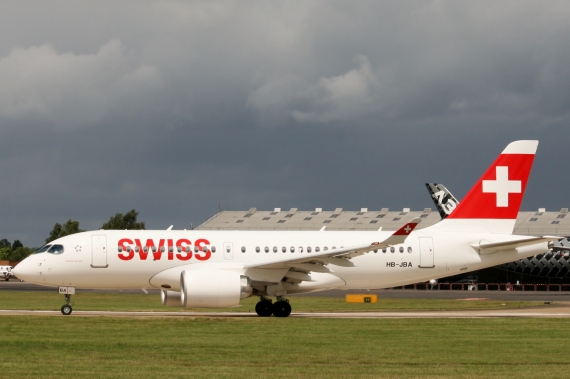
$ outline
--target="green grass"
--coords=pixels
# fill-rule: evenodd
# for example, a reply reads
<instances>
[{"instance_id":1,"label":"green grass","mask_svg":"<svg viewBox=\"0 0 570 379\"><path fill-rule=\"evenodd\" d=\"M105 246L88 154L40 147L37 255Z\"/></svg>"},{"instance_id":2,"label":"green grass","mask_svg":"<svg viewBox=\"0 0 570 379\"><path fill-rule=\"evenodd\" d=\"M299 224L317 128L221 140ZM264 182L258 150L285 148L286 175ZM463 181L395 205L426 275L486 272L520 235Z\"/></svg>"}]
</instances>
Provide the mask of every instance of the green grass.
<instances>
[{"instance_id":1,"label":"green grass","mask_svg":"<svg viewBox=\"0 0 570 379\"><path fill-rule=\"evenodd\" d=\"M89 377L96 378L313 378L567 378L570 365L566 352L570 349L570 340L565 332L570 326L570 320L518 319L311 319L247 318L229 319L176 317L161 318L62 317L5 316L0 318L0 377L31 378Z\"/></svg>"},{"instance_id":2,"label":"green grass","mask_svg":"<svg viewBox=\"0 0 570 379\"><path fill-rule=\"evenodd\" d=\"M293 296L289 298L295 312L323 312L400 311L443 310L494 309L517 308L541 305L541 302L509 302L493 300L480 300L474 301L454 300L418 299L378 299L378 303L346 303L344 298L324 297L309 297ZM171 311L175 312L185 310L177 307L166 307L162 306L159 295L133 294L101 294L84 292L73 296L71 300L75 301L74 310L142 311ZM0 291L0 309L37 310L58 310L64 302L63 297L55 292L34 292ZM216 311L247 312L255 313L255 305L258 300L257 296L242 301L241 307L226 309L216 309ZM204 311L212 311L212 309L200 309Z\"/></svg>"}]
</instances>

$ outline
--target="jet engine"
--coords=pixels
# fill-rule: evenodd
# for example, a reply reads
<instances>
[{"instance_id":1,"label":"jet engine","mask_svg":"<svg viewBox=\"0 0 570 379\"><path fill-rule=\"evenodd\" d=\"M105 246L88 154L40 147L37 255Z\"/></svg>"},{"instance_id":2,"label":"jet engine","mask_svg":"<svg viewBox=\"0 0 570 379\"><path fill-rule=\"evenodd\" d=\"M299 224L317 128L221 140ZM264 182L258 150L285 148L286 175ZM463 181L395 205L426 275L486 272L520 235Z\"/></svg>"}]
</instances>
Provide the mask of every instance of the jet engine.
<instances>
[{"instance_id":1,"label":"jet engine","mask_svg":"<svg viewBox=\"0 0 570 379\"><path fill-rule=\"evenodd\" d=\"M164 290L165 289L161 290L161 301L164 306L178 307L182 306L181 301L181 293L176 291Z\"/></svg>"},{"instance_id":2,"label":"jet engine","mask_svg":"<svg viewBox=\"0 0 570 379\"><path fill-rule=\"evenodd\" d=\"M240 300L251 296L253 291L248 277L235 272L219 270L188 270L182 271L181 276L180 288L181 288L180 296L181 306L188 308L222 308L239 306Z\"/></svg>"}]
</instances>

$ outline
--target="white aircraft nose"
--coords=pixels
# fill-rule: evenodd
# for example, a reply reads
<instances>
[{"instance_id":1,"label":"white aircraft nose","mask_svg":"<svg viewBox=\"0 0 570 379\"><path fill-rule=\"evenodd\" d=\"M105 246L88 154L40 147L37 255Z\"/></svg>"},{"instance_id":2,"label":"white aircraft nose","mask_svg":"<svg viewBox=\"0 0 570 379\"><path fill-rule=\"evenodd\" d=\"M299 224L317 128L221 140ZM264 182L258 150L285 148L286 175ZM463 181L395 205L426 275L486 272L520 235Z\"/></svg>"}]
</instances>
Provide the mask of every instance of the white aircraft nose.
<instances>
[{"instance_id":1,"label":"white aircraft nose","mask_svg":"<svg viewBox=\"0 0 570 379\"><path fill-rule=\"evenodd\" d=\"M31 261L30 259L25 259L21 262L18 265L12 269L12 273L19 279L21 279L25 281L29 281L29 280L34 274L38 274L38 270L34 270L34 265Z\"/></svg>"}]
</instances>

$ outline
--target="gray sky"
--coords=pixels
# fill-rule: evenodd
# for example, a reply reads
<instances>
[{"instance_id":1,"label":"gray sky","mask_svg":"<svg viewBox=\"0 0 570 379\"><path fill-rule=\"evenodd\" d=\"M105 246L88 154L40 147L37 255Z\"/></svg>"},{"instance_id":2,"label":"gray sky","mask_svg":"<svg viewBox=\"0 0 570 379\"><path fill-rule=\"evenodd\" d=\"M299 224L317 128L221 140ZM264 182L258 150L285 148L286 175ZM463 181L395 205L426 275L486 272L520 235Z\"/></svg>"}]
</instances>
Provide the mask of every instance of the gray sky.
<instances>
[{"instance_id":1,"label":"gray sky","mask_svg":"<svg viewBox=\"0 0 570 379\"><path fill-rule=\"evenodd\" d=\"M77 219L85 230L98 228L114 214L136 209L149 228L164 229L173 224L177 230L198 224L224 206L231 210L288 208L400 209L407 206L417 210L433 206L423 183L429 181L443 182L460 199L506 145L516 139L540 139L540 145L522 209L569 207L570 121L570 4L566 1L319 1L2 1L0 5L0 238L19 239L27 246L40 245L56 222Z\"/></svg>"}]
</instances>

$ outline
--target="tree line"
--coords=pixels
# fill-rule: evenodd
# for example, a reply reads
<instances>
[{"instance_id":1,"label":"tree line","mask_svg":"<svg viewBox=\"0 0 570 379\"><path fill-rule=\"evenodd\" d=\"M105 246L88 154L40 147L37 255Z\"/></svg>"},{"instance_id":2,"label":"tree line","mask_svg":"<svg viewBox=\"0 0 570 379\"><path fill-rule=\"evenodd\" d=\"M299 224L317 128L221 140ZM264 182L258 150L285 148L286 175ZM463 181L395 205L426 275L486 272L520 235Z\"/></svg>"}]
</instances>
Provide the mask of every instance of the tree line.
<instances>
[{"instance_id":1,"label":"tree line","mask_svg":"<svg viewBox=\"0 0 570 379\"><path fill-rule=\"evenodd\" d=\"M100 229L109 230L145 230L145 222L139 222L137 219L139 213L134 209L124 214L118 213L110 217L109 221L105 222ZM0 239L0 260L9 260L20 261L34 252L38 248L33 248L25 247L20 240L16 240L12 243L6 239ZM79 228L80 222L70 219L62 224L56 223L45 240L46 245L52 241L65 236L85 231Z\"/></svg>"}]
</instances>

